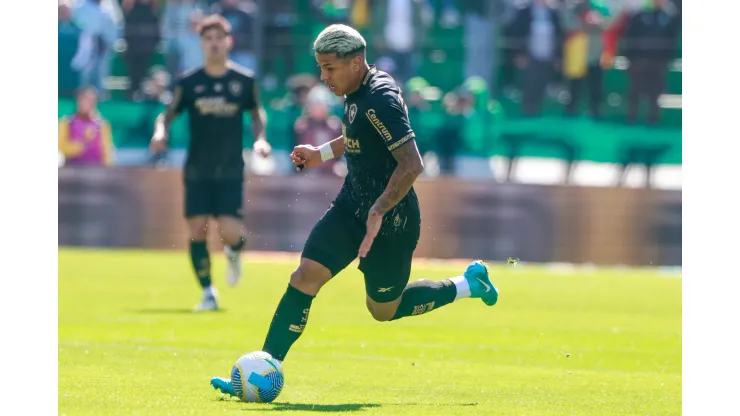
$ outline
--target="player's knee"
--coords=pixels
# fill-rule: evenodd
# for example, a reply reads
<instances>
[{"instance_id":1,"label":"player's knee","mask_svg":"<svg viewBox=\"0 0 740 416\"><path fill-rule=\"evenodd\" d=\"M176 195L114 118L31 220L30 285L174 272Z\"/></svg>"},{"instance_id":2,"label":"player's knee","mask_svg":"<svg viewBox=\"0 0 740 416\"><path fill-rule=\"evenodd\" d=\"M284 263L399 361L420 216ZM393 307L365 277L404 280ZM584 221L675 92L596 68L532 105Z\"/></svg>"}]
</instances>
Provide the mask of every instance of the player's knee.
<instances>
[{"instance_id":1,"label":"player's knee","mask_svg":"<svg viewBox=\"0 0 740 416\"><path fill-rule=\"evenodd\" d=\"M237 243L243 234L243 226L238 220L229 218L230 219L219 219L218 224L221 237L225 243L229 244L233 244Z\"/></svg>"},{"instance_id":2,"label":"player's knee","mask_svg":"<svg viewBox=\"0 0 740 416\"><path fill-rule=\"evenodd\" d=\"M369 309L371 315L376 321L381 322L386 322L391 321L395 314L395 311L389 312L391 311L386 311L374 309Z\"/></svg>"},{"instance_id":3,"label":"player's knee","mask_svg":"<svg viewBox=\"0 0 740 416\"><path fill-rule=\"evenodd\" d=\"M204 241L207 237L207 219L192 219L188 221L189 236L191 240L200 241Z\"/></svg>"},{"instance_id":4,"label":"player's knee","mask_svg":"<svg viewBox=\"0 0 740 416\"><path fill-rule=\"evenodd\" d=\"M301 265L291 274L290 285L304 293L314 296L318 293L321 288L331 277L330 272L327 278L321 270L312 269L312 268Z\"/></svg>"},{"instance_id":5,"label":"player's knee","mask_svg":"<svg viewBox=\"0 0 740 416\"><path fill-rule=\"evenodd\" d=\"M395 315L398 307L398 303L396 302L382 303L382 304L375 302L368 297L366 303L367 308L371 315L376 321L383 322L391 321Z\"/></svg>"}]
</instances>

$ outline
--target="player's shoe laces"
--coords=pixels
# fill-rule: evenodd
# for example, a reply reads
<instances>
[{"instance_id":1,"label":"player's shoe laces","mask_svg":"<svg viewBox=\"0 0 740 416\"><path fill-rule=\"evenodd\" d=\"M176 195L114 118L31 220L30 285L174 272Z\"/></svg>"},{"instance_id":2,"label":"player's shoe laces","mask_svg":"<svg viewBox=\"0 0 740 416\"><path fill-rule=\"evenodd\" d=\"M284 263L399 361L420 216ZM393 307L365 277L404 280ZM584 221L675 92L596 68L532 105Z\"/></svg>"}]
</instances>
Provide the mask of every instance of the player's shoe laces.
<instances>
[{"instance_id":1,"label":"player's shoe laces","mask_svg":"<svg viewBox=\"0 0 740 416\"><path fill-rule=\"evenodd\" d=\"M237 396L233 389L232 380L220 377L213 377L210 382L210 385L215 389L220 391L221 393L226 394L233 396Z\"/></svg>"},{"instance_id":2,"label":"player's shoe laces","mask_svg":"<svg viewBox=\"0 0 740 416\"><path fill-rule=\"evenodd\" d=\"M218 310L217 297L218 295L216 289L212 287L211 288L204 290L203 297L202 301L193 309L197 312L212 311Z\"/></svg>"},{"instance_id":3,"label":"player's shoe laces","mask_svg":"<svg viewBox=\"0 0 740 416\"><path fill-rule=\"evenodd\" d=\"M232 287L237 284L241 277L241 266L240 251L235 251L231 249L227 244L224 248L227 260L227 283Z\"/></svg>"},{"instance_id":4,"label":"player's shoe laces","mask_svg":"<svg viewBox=\"0 0 740 416\"><path fill-rule=\"evenodd\" d=\"M472 298L479 298L487 305L491 306L495 305L498 299L499 291L492 283L489 277L486 265L479 261L475 261L469 265L464 274L464 276L469 285Z\"/></svg>"}]
</instances>

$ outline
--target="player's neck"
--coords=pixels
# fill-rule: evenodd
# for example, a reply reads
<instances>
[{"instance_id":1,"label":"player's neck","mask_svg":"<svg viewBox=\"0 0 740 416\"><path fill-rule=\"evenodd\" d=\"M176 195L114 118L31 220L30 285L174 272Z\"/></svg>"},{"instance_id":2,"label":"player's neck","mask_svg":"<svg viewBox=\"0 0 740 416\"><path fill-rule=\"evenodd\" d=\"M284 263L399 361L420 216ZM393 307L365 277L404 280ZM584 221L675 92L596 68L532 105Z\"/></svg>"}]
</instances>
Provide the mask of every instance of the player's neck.
<instances>
[{"instance_id":1,"label":"player's neck","mask_svg":"<svg viewBox=\"0 0 740 416\"><path fill-rule=\"evenodd\" d=\"M349 95L355 93L360 87L368 72L370 68L368 64L364 63L363 67L361 69L359 78L356 86L354 86L351 90L346 93L346 95Z\"/></svg>"},{"instance_id":2,"label":"player's neck","mask_svg":"<svg viewBox=\"0 0 740 416\"><path fill-rule=\"evenodd\" d=\"M79 119L86 120L91 120L93 117L93 112L77 112L76 114Z\"/></svg>"},{"instance_id":3,"label":"player's neck","mask_svg":"<svg viewBox=\"0 0 740 416\"><path fill-rule=\"evenodd\" d=\"M228 70L228 60L219 60L217 61L206 62L204 68L206 74L213 77L220 77L224 75Z\"/></svg>"}]
</instances>

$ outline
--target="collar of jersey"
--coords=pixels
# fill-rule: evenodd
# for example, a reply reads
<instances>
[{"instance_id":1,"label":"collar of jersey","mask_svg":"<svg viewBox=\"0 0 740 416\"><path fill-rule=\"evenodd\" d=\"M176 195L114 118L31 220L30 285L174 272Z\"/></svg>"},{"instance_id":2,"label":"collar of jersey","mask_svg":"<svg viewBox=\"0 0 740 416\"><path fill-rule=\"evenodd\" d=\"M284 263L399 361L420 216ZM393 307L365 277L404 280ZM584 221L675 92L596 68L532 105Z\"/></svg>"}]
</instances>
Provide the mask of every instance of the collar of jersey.
<instances>
[{"instance_id":1,"label":"collar of jersey","mask_svg":"<svg viewBox=\"0 0 740 416\"><path fill-rule=\"evenodd\" d=\"M363 93L367 88L370 82L373 77L378 71L375 65L369 65L369 68L359 88L354 92L350 94L346 94L348 98L352 97L356 97Z\"/></svg>"}]
</instances>

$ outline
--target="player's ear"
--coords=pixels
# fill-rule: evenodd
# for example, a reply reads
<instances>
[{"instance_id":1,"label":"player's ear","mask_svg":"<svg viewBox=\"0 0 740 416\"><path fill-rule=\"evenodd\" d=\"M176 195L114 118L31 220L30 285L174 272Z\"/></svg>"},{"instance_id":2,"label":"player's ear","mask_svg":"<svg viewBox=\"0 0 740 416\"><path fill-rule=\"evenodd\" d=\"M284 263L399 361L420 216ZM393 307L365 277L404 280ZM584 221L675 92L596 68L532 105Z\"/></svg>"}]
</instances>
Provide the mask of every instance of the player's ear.
<instances>
[{"instance_id":1,"label":"player's ear","mask_svg":"<svg viewBox=\"0 0 740 416\"><path fill-rule=\"evenodd\" d=\"M356 56L351 59L352 67L353 72L359 72L361 68L362 61L362 57L360 56Z\"/></svg>"}]
</instances>

